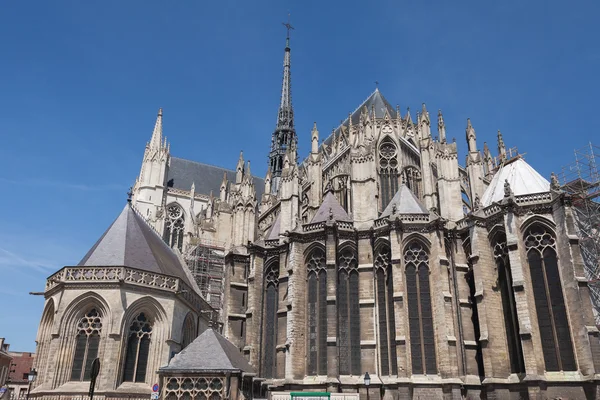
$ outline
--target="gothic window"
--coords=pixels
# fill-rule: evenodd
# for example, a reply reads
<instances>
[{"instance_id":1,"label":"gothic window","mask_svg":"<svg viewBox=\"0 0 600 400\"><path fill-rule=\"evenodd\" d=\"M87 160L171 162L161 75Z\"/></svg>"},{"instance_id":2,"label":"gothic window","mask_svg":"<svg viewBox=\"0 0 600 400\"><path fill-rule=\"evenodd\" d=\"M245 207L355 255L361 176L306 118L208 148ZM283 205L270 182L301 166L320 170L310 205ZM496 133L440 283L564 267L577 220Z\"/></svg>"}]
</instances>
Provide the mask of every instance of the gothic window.
<instances>
[{"instance_id":1,"label":"gothic window","mask_svg":"<svg viewBox=\"0 0 600 400\"><path fill-rule=\"evenodd\" d=\"M390 247L387 244L379 246L374 264L375 272L376 300L377 304L379 337L380 367L381 375L397 375L398 372L397 363L394 304L393 295L393 281Z\"/></svg>"},{"instance_id":2,"label":"gothic window","mask_svg":"<svg viewBox=\"0 0 600 400\"><path fill-rule=\"evenodd\" d=\"M221 400L227 398L227 389L223 377L216 377L205 376L201 377L171 377L166 380L166 384L163 397L167 400Z\"/></svg>"},{"instance_id":3,"label":"gothic window","mask_svg":"<svg viewBox=\"0 0 600 400\"><path fill-rule=\"evenodd\" d=\"M348 177L345 175L337 176L332 178L334 194L338 201L345 211L349 212L348 205L348 188L347 181Z\"/></svg>"},{"instance_id":4,"label":"gothic window","mask_svg":"<svg viewBox=\"0 0 600 400\"><path fill-rule=\"evenodd\" d=\"M389 203L397 191L398 189L398 171L397 148L393 142L389 140L384 140L379 147L379 165L381 210L383 210Z\"/></svg>"},{"instance_id":5,"label":"gothic window","mask_svg":"<svg viewBox=\"0 0 600 400\"><path fill-rule=\"evenodd\" d=\"M494 237L494 256L498 272L497 287L501 294L505 327L507 343L509 352L509 357L511 368L511 372L516 373L525 372L525 368L519 332L518 320L514 294L512 283L512 278L506 242L506 237L504 233L500 232Z\"/></svg>"},{"instance_id":6,"label":"gothic window","mask_svg":"<svg viewBox=\"0 0 600 400\"><path fill-rule=\"evenodd\" d=\"M406 185L419 199L422 195L421 182L421 175L420 170L413 166L407 166L402 172L401 179L402 177L402 183Z\"/></svg>"},{"instance_id":7,"label":"gothic window","mask_svg":"<svg viewBox=\"0 0 600 400\"><path fill-rule=\"evenodd\" d=\"M307 296L308 328L308 375L327 375L327 284L325 255L323 249L317 248L310 253L307 259L307 269L308 273L307 280L308 291Z\"/></svg>"},{"instance_id":8,"label":"gothic window","mask_svg":"<svg viewBox=\"0 0 600 400\"><path fill-rule=\"evenodd\" d=\"M265 269L265 278L264 282L265 288L265 313L264 317L265 325L264 333L265 337L264 358L264 376L267 378L274 378L276 373L276 356L277 334L277 315L279 295L278 291L279 265L277 262L273 262Z\"/></svg>"},{"instance_id":9,"label":"gothic window","mask_svg":"<svg viewBox=\"0 0 600 400\"><path fill-rule=\"evenodd\" d=\"M177 248L181 251L182 250L184 233L184 219L183 210L178 204L172 204L167 207L167 215L164 238L165 242L172 248Z\"/></svg>"},{"instance_id":10,"label":"gothic window","mask_svg":"<svg viewBox=\"0 0 600 400\"><path fill-rule=\"evenodd\" d=\"M572 371L577 369L572 346L570 330L564 300L555 247L555 238L549 230L540 225L535 225L528 229L525 235L525 241L538 322L543 354L547 371Z\"/></svg>"},{"instance_id":11,"label":"gothic window","mask_svg":"<svg viewBox=\"0 0 600 400\"><path fill-rule=\"evenodd\" d=\"M404 258L406 270L407 301L408 307L411 358L413 374L436 374L437 370L433 322L429 275L428 254L421 244L415 241L405 248Z\"/></svg>"},{"instance_id":12,"label":"gothic window","mask_svg":"<svg viewBox=\"0 0 600 400\"><path fill-rule=\"evenodd\" d=\"M338 271L337 304L338 308L339 366L340 375L361 375L360 350L360 323L358 269L358 264L356 253L351 249L344 249L338 258Z\"/></svg>"},{"instance_id":13,"label":"gothic window","mask_svg":"<svg viewBox=\"0 0 600 400\"><path fill-rule=\"evenodd\" d=\"M182 336L183 334L182 343L182 349L188 346L196 337L196 326L193 315L190 313L188 313L184 321L183 325L183 329Z\"/></svg>"},{"instance_id":14,"label":"gothic window","mask_svg":"<svg viewBox=\"0 0 600 400\"><path fill-rule=\"evenodd\" d=\"M98 357L98 353L100 340L100 336L102 325L101 316L94 307L80 319L77 328L77 334L75 340L75 348L73 364L71 374L71 380L78 381L90 380L90 373L93 360Z\"/></svg>"},{"instance_id":15,"label":"gothic window","mask_svg":"<svg viewBox=\"0 0 600 400\"><path fill-rule=\"evenodd\" d=\"M145 382L146 377L146 373L149 355L152 330L152 324L144 313L140 313L133 321L129 328L126 350L123 378L123 382Z\"/></svg>"}]
</instances>

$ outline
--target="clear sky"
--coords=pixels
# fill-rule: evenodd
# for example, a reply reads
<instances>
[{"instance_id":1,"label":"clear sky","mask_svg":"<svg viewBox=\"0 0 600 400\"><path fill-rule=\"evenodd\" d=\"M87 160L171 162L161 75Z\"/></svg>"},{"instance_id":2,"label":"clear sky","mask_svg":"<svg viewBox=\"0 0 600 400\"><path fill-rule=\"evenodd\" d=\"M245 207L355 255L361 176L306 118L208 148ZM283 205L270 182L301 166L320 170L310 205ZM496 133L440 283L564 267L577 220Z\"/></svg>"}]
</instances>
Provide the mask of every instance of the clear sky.
<instances>
[{"instance_id":1,"label":"clear sky","mask_svg":"<svg viewBox=\"0 0 600 400\"><path fill-rule=\"evenodd\" d=\"M30 1L0 1L0 337L5 336L13 350L32 351L44 297L27 295L29 291L43 291L46 277L63 266L77 263L125 205L127 189L138 175L145 144L150 138L158 107L164 108L164 132L170 140L172 155L234 169L241 148L256 174L266 173L268 147L275 124L281 82L285 28L281 25L291 10L292 34L292 92L301 155L308 154L311 124L316 120L323 138L373 91L377 80L382 93L392 104L415 111L425 102L433 118L439 108L443 110L449 138L456 137L464 156L466 119L471 117L480 148L486 140L495 153L496 130L501 129L508 147L518 146L530 164L545 176L573 160L573 151L596 139L600 62L599 1L404 1L392 0L352 1L311 0L231 1L178 0Z\"/></svg>"}]
</instances>

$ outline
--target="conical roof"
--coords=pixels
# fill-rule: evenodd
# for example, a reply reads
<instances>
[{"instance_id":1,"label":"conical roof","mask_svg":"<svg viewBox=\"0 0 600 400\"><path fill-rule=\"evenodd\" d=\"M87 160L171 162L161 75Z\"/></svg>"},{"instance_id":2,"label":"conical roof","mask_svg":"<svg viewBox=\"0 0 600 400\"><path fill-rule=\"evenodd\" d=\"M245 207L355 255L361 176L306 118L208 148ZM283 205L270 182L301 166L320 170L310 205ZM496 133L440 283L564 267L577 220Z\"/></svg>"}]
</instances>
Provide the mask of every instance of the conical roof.
<instances>
[{"instance_id":1,"label":"conical roof","mask_svg":"<svg viewBox=\"0 0 600 400\"><path fill-rule=\"evenodd\" d=\"M398 190L381 215L381 218L391 216L394 212L394 206L396 209L396 214L429 214L428 210L423 206L419 200L405 184L402 184Z\"/></svg>"},{"instance_id":2,"label":"conical roof","mask_svg":"<svg viewBox=\"0 0 600 400\"><path fill-rule=\"evenodd\" d=\"M160 368L161 371L178 372L227 371L237 371L249 373L254 373L253 369L246 359L236 346L220 334L211 329L207 329L190 344L179 353L173 357L167 366Z\"/></svg>"},{"instance_id":3,"label":"conical roof","mask_svg":"<svg viewBox=\"0 0 600 400\"><path fill-rule=\"evenodd\" d=\"M79 263L78 266L125 266L180 278L190 286L195 287L187 273L186 268L172 250L162 239L131 206L128 202L121 213Z\"/></svg>"},{"instance_id":4,"label":"conical roof","mask_svg":"<svg viewBox=\"0 0 600 400\"><path fill-rule=\"evenodd\" d=\"M324 222L325 221L330 220L351 222L352 220L345 210L339 203L337 199L333 193L330 191L326 193L322 203L314 217L311 222L312 223Z\"/></svg>"},{"instance_id":5,"label":"conical roof","mask_svg":"<svg viewBox=\"0 0 600 400\"><path fill-rule=\"evenodd\" d=\"M550 191L550 182L542 176L524 160L521 158L517 158L501 167L494 176L490 184L484 193L481 200L483 207L488 206L495 202L501 201L504 197L504 184L507 179L512 191L515 196L546 192Z\"/></svg>"}]
</instances>

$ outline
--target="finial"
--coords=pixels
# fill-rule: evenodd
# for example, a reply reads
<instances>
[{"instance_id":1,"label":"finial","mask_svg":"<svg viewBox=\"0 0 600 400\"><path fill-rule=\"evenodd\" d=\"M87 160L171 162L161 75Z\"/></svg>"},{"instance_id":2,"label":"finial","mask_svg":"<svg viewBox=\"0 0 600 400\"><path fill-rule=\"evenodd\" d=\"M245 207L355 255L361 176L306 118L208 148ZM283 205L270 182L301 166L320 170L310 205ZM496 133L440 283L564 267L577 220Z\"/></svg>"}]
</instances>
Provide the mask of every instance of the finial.
<instances>
[{"instance_id":1,"label":"finial","mask_svg":"<svg viewBox=\"0 0 600 400\"><path fill-rule=\"evenodd\" d=\"M376 86L376 89L374 90L378 91L378 87L379 83L377 80L374 82Z\"/></svg>"},{"instance_id":2,"label":"finial","mask_svg":"<svg viewBox=\"0 0 600 400\"><path fill-rule=\"evenodd\" d=\"M442 113L441 109L438 109L438 129L439 139L441 143L445 144L446 142L446 133L445 124Z\"/></svg>"},{"instance_id":3,"label":"finial","mask_svg":"<svg viewBox=\"0 0 600 400\"><path fill-rule=\"evenodd\" d=\"M289 48L290 32L290 30L293 30L294 28L290 23L290 18L291 16L289 12L288 15L288 21L283 23L282 24L286 27L287 31L286 42L286 48Z\"/></svg>"},{"instance_id":4,"label":"finial","mask_svg":"<svg viewBox=\"0 0 600 400\"><path fill-rule=\"evenodd\" d=\"M161 116L163 115L163 111L162 106L160 109L159 107L158 114L156 115Z\"/></svg>"},{"instance_id":5,"label":"finial","mask_svg":"<svg viewBox=\"0 0 600 400\"><path fill-rule=\"evenodd\" d=\"M130 187L127 193L127 202L130 203L132 202L132 195L133 195L132 191L132 187Z\"/></svg>"}]
</instances>

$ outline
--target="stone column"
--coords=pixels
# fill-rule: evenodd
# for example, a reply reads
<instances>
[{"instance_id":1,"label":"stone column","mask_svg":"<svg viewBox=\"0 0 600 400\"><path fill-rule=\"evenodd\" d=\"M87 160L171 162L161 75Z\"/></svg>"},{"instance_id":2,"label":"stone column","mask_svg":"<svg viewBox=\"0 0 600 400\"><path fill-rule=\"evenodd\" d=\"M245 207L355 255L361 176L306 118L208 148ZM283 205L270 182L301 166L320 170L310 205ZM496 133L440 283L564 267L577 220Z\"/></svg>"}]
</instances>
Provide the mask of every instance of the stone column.
<instances>
[{"instance_id":1,"label":"stone column","mask_svg":"<svg viewBox=\"0 0 600 400\"><path fill-rule=\"evenodd\" d=\"M337 343L337 305L336 301L337 289L337 270L336 266L337 258L337 233L334 223L328 221L326 229L327 234L326 239L326 258L327 280L327 377L328 391L332 391L337 392L337 386L339 374L339 359Z\"/></svg>"},{"instance_id":2,"label":"stone column","mask_svg":"<svg viewBox=\"0 0 600 400\"><path fill-rule=\"evenodd\" d=\"M248 358L250 363L254 367L259 375L261 371L260 360L261 345L262 343L262 331L261 327L262 321L263 284L264 270L264 254L255 253L251 258L250 270L248 278L248 308L246 312L247 323L246 340L246 346L243 351Z\"/></svg>"},{"instance_id":3,"label":"stone column","mask_svg":"<svg viewBox=\"0 0 600 400\"><path fill-rule=\"evenodd\" d=\"M302 246L300 243L292 241L289 248L289 252L288 265L285 267L289 276L288 281L288 300L286 305L288 310L287 327L287 346L286 369L285 376L286 380L301 380L305 376L306 344L306 338L305 334L306 330L306 273L304 265Z\"/></svg>"},{"instance_id":4,"label":"stone column","mask_svg":"<svg viewBox=\"0 0 600 400\"><path fill-rule=\"evenodd\" d=\"M371 239L371 234L368 230L358 233L358 254L359 288L360 322L361 368L363 373L368 371L372 376L378 370L377 365L376 331L374 306L375 304L374 285L373 262L373 251Z\"/></svg>"},{"instance_id":5,"label":"stone column","mask_svg":"<svg viewBox=\"0 0 600 400\"><path fill-rule=\"evenodd\" d=\"M399 231L399 227L394 227L390 232L390 242L393 285L394 311L395 325L396 345L398 372L398 377L407 377L408 363L406 345L406 340L408 321L406 317L406 310L404 304L404 274L402 233Z\"/></svg>"}]
</instances>

